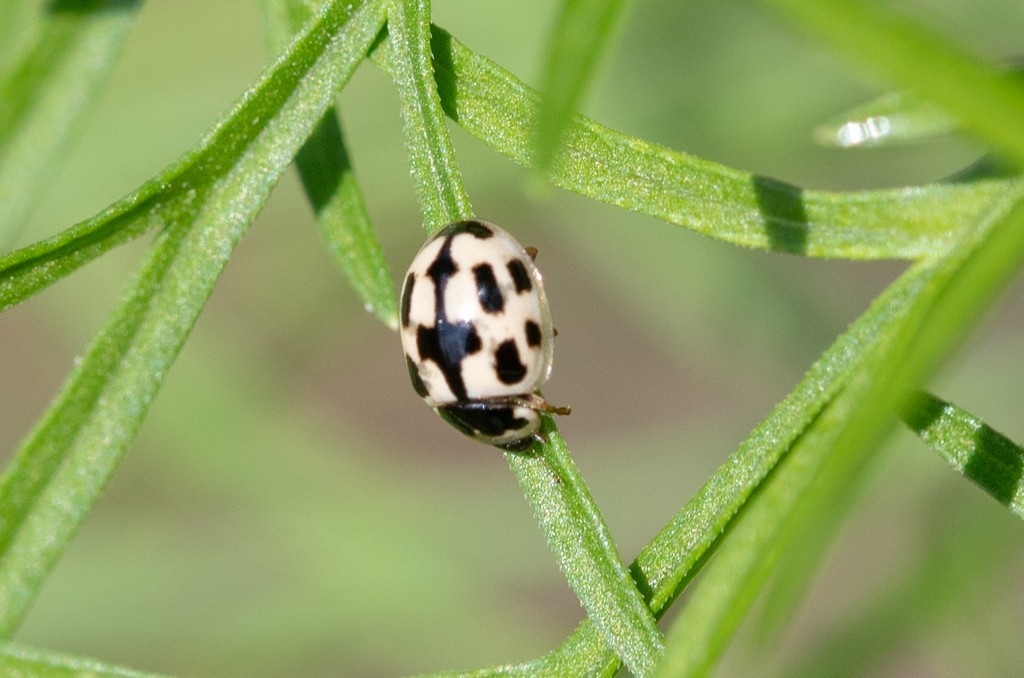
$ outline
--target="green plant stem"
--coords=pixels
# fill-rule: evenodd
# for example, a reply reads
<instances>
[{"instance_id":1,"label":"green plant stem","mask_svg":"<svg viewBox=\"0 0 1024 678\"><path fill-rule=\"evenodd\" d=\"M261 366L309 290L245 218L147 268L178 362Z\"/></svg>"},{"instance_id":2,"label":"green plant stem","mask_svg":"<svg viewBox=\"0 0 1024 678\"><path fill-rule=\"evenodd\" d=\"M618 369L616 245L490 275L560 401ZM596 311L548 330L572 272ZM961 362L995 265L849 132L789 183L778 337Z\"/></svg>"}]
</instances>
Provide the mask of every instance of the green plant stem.
<instances>
[{"instance_id":1,"label":"green plant stem","mask_svg":"<svg viewBox=\"0 0 1024 678\"><path fill-rule=\"evenodd\" d=\"M14 235L26 221L32 207L44 193L73 137L104 86L141 5L137 0L112 3L101 0L85 0L70 8L69 3L48 3L42 27L33 46L10 72L0 75L0 203L0 244Z\"/></svg>"},{"instance_id":2,"label":"green plant stem","mask_svg":"<svg viewBox=\"0 0 1024 678\"><path fill-rule=\"evenodd\" d=\"M1020 113L1024 108L1024 87L1018 78L982 62L946 38L881 3L852 0L761 0L784 13L831 48L844 52L855 60L870 74L890 79L894 85L911 87L917 95L939 106L1000 153L1006 153L1019 167L1024 164L1024 135L1020 135Z\"/></svg>"},{"instance_id":3,"label":"green plant stem","mask_svg":"<svg viewBox=\"0 0 1024 678\"><path fill-rule=\"evenodd\" d=\"M704 161L600 126L581 117L573 117L567 133L578 135L573 163L563 157L561 170L552 174L553 180L570 191L693 229L700 234L744 246L801 253L808 256L863 258L916 258L944 253L961 238L964 226L977 220L1007 185L1007 180L975 180L887 190L841 193L806 190ZM224 121L221 134L210 135L180 161L101 214L48 239L0 257L0 311L17 304L110 249L166 224L163 206L169 202L189 200L198 190L187 182L189 169L221 153L234 153L232 135L248 111L238 109L233 122ZM433 29L436 78L444 111L467 131L515 161L529 165L532 117L536 114L536 94L492 62L471 52L443 30ZM376 62L394 78L395 66L388 40L371 54Z\"/></svg>"},{"instance_id":4,"label":"green plant stem","mask_svg":"<svg viewBox=\"0 0 1024 678\"><path fill-rule=\"evenodd\" d=\"M637 676L649 674L661 649L661 634L621 560L604 523L552 422L547 418L544 431L549 443L534 446L532 454L506 454L562 569L582 605L609 643ZM398 0L391 5L387 56L402 105L406 142L427 230L433 232L453 221L473 217L461 183L434 83L430 46L429 4L423 0Z\"/></svg>"},{"instance_id":5,"label":"green plant stem","mask_svg":"<svg viewBox=\"0 0 1024 678\"><path fill-rule=\"evenodd\" d=\"M430 0L391 0L388 13L389 41L393 55L394 70L392 76L400 99L406 144L417 194L424 217L424 226L431 235L450 223L471 218L473 214L469 199L463 187L435 84L430 46Z\"/></svg>"},{"instance_id":6,"label":"green plant stem","mask_svg":"<svg viewBox=\"0 0 1024 678\"><path fill-rule=\"evenodd\" d=\"M630 569L654 615L660 617L707 562L751 497L820 414L861 368L863 353L885 340L920 291L925 270L921 267L910 270L884 292L872 305L825 353L810 369L806 377L761 423L694 496L641 552ZM618 658L610 652L589 618L555 651L537 660L515 665L498 666L480 671L477 675L532 675L536 673L555 675L575 674L612 676L620 666Z\"/></svg>"},{"instance_id":7,"label":"green plant stem","mask_svg":"<svg viewBox=\"0 0 1024 678\"><path fill-rule=\"evenodd\" d=\"M565 131L564 151L555 160L547 173L553 183L577 194L676 224L719 240L748 247L794 253L812 257L864 259L933 257L946 251L963 237L962 228L978 219L1007 185L1001 180L935 184L896 189L842 193L804 189L767 178L746 173L611 130L581 116L572 115ZM473 52L442 29L434 27L432 41L438 91L445 113L472 135L523 166L533 167L534 126L540 96L493 62ZM371 56L393 78L396 65L386 41Z\"/></svg>"},{"instance_id":8,"label":"green plant stem","mask_svg":"<svg viewBox=\"0 0 1024 678\"><path fill-rule=\"evenodd\" d=\"M0 484L0 636L7 637L17 628L48 574L98 498L137 431L167 373L205 303L235 244L255 217L274 184L337 93L361 61L385 21L382 2L371 0L365 3L329 2L314 24L296 40L288 58L277 63L237 107L242 115L230 117L212 136L228 138L218 156L202 156L186 170L184 184L199 188L165 209L166 224L124 298L64 386L61 393L18 452Z\"/></svg>"},{"instance_id":9,"label":"green plant stem","mask_svg":"<svg viewBox=\"0 0 1024 678\"><path fill-rule=\"evenodd\" d=\"M607 46L628 5L628 0L563 0L553 33L548 42L548 51L542 79L540 104L536 124L536 167L543 172L547 170L557 153L570 118L577 108L593 75L602 52Z\"/></svg>"},{"instance_id":10,"label":"green plant stem","mask_svg":"<svg viewBox=\"0 0 1024 678\"><path fill-rule=\"evenodd\" d=\"M971 480L1019 517L1024 518L1024 448L984 423L981 419L952 404L925 392L917 392L907 402L901 412L902 419L926 444L945 458L953 468Z\"/></svg>"},{"instance_id":11,"label":"green plant stem","mask_svg":"<svg viewBox=\"0 0 1024 678\"><path fill-rule=\"evenodd\" d=\"M393 282L379 241L375 232L347 150L337 107L331 106L296 155L295 162L306 194L315 212L317 223L335 261L363 302L365 308L394 330L398 329L398 311ZM270 51L276 56L312 16L305 0L261 0Z\"/></svg>"},{"instance_id":12,"label":"green plant stem","mask_svg":"<svg viewBox=\"0 0 1024 678\"><path fill-rule=\"evenodd\" d=\"M868 147L919 143L935 137L951 134L957 130L954 121L942 110L907 93L891 91L819 124L813 129L813 137L820 145L846 147Z\"/></svg>"},{"instance_id":13,"label":"green plant stem","mask_svg":"<svg viewBox=\"0 0 1024 678\"><path fill-rule=\"evenodd\" d=\"M942 299L942 313L978 314L984 303L959 305L942 288L951 281L948 261L914 266L884 292L814 365L799 386L771 413L720 469L641 553L630 568L653 613L659 617L702 569L715 549L732 543L733 557L750 569L769 564L775 556L751 549L783 548L782 533L776 532L782 502L801 515L789 495L833 477L829 485L834 491L835 477L857 477L855 471L841 465L826 474L808 452L803 455L806 461L794 463L785 487L776 491L777 500L765 502L767 518L745 518L758 490L793 449L802 448L828 452L852 402L893 403L898 390L883 398L876 393L859 401L845 392L851 380L860 379L859 394L872 373L866 366L867 356L881 356L903 341L902 334L919 327L918 340L931 334L920 318L937 299ZM554 653L522 664L500 665L480 670L470 675L613 675L620 666L616 656L608 651L600 634L588 618ZM740 590L748 582L744 574L724 572L704 596L705 604L724 606L719 616L706 609L691 616L705 624L716 618L728 623L725 627L705 627L704 656L710 662L716 657L761 583L752 569L750 590ZM988 222L978 227L980 234L998 220L1000 238L1010 238L1005 247L985 245L985 257L1002 258L1003 273L1013 270L1014 250L1019 257L1021 246L1013 247L1013 207L1024 187L1006 191L999 205L993 206ZM892 409L859 414L887 430L892 422ZM983 285L964 298L981 300L1006 279L988 277L991 285ZM687 639L674 647L699 649L694 636L687 634ZM736 524L747 523L747 537L735 538ZM857 461L857 454L834 456L841 462ZM958 274L958 281L973 280L973 274ZM815 430L816 444L805 441ZM856 445L856 441L843 443L843 450ZM843 404L829 405L839 395ZM948 342L958 335L955 331L945 337ZM820 417L829 410L827 425Z\"/></svg>"},{"instance_id":14,"label":"green plant stem","mask_svg":"<svg viewBox=\"0 0 1024 678\"><path fill-rule=\"evenodd\" d=\"M543 434L549 441L543 445L535 444L529 453L506 453L507 461L520 482L563 572L600 635L635 676L645 676L650 674L663 649L663 639L654 619L622 559L593 499L561 438L547 418Z\"/></svg>"},{"instance_id":15,"label":"green plant stem","mask_svg":"<svg viewBox=\"0 0 1024 678\"><path fill-rule=\"evenodd\" d=\"M160 678L158 674L138 671L97 661L92 659L38 649L14 643L0 644L0 674L8 678Z\"/></svg>"},{"instance_id":16,"label":"green plant stem","mask_svg":"<svg viewBox=\"0 0 1024 678\"><path fill-rule=\"evenodd\" d=\"M811 525L814 535L822 534L821 521L834 522L845 510L871 458L894 424L894 415L914 387L930 376L1024 260L1024 203L1020 186L1007 192L969 239L950 256L917 265L927 271L919 294L887 338L867 352L862 370L795 447L786 469L776 472L758 495L699 582L695 592L672 627L661 672L667 676L704 676L712 667L774 567L780 554Z\"/></svg>"}]
</instances>

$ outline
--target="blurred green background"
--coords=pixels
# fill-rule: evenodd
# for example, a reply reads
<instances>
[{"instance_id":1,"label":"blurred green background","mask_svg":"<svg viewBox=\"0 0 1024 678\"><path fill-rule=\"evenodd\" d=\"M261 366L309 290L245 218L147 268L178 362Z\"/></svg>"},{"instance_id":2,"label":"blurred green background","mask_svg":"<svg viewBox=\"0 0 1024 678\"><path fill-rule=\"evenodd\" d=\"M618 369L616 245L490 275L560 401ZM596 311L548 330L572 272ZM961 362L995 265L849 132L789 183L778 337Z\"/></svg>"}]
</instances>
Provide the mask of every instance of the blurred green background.
<instances>
[{"instance_id":1,"label":"blurred green background","mask_svg":"<svg viewBox=\"0 0 1024 678\"><path fill-rule=\"evenodd\" d=\"M555 647L582 618L500 453L462 438L422 405L409 386L397 336L365 314L327 254L295 176L290 170L240 246L113 483L52 577L17 640L156 671L205 676L387 675L528 659ZM901 269L903 264L827 262L738 250L659 222L554 190L538 191L527 173L452 126L455 147L475 210L537 247L559 335L548 399L575 410L559 423L627 561L644 545L797 381L815 358ZM785 634L763 637L749 623L726 657L721 675L788 674L815 652L844 656L852 674L946 676L1024 674L1024 525L901 430ZM584 112L606 125L712 160L813 188L852 189L939 180L974 160L979 151L963 140L943 139L917 149L842 151L812 146L810 127L881 91L834 57L744 2L637 2L584 105ZM103 97L20 245L86 218L129 191L188 149L260 72L265 59L257 5L249 0L148 2ZM0 449L8 457L47 404L122 292L148 243L139 241L99 260L20 307L0 315ZM424 238L404 155L396 100L387 78L367 63L343 93L340 106L353 159L396 282ZM1019 283L933 388L1020 442L1023 296ZM468 45L535 85L555 3L434 0L435 20ZM914 14L983 56L1001 60L1021 52L1024 6L1011 1L913 2Z\"/></svg>"}]
</instances>

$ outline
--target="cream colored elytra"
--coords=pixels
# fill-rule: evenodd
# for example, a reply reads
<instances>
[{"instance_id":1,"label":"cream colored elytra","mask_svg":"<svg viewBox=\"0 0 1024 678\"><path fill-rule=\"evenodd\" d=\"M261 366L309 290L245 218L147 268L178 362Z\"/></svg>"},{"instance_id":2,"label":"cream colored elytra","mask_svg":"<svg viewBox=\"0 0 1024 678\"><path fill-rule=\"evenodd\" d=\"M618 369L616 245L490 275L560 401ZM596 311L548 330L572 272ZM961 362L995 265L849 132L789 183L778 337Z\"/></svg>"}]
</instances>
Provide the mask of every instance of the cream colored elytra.
<instances>
[{"instance_id":1,"label":"cream colored elytra","mask_svg":"<svg viewBox=\"0 0 1024 678\"><path fill-rule=\"evenodd\" d=\"M425 401L461 432L487 443L507 447L526 447L540 426L539 412L568 413L568 409L549 406L537 392L551 373L554 334L541 276L530 254L510 234L492 223L477 220L452 223L428 241L414 258L404 281L401 308L401 338L414 388Z\"/></svg>"}]
</instances>

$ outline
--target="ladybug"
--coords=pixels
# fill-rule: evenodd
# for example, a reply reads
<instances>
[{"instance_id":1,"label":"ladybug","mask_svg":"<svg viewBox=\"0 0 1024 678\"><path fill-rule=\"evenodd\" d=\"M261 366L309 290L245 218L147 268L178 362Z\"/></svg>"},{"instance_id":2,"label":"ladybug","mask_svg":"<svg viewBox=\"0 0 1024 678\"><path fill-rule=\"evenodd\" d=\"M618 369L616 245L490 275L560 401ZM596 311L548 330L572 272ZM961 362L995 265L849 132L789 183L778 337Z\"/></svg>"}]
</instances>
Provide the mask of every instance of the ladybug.
<instances>
[{"instance_id":1,"label":"ladybug","mask_svg":"<svg viewBox=\"0 0 1024 678\"><path fill-rule=\"evenodd\" d=\"M571 408L550 406L538 392L551 372L554 332L540 273L533 262L536 250L525 248L505 230L487 221L471 220L449 224L422 247L413 260L404 281L401 298L401 339L411 380L416 393L453 427L478 441L511 450L525 450L538 435L541 413L569 414Z\"/></svg>"}]
</instances>

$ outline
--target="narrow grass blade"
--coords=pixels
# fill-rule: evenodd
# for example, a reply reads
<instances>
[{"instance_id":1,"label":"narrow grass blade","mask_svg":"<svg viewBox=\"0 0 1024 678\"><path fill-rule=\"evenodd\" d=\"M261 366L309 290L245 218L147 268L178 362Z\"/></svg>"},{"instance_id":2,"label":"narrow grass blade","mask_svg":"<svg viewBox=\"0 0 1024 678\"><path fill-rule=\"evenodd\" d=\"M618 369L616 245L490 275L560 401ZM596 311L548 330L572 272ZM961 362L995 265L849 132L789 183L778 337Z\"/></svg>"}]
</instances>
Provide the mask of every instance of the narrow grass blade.
<instances>
[{"instance_id":1,"label":"narrow grass blade","mask_svg":"<svg viewBox=\"0 0 1024 678\"><path fill-rule=\"evenodd\" d=\"M631 567L632 574L653 613L658 617L665 613L674 599L702 567L752 495L832 400L860 369L864 352L883 341L920 291L925 269L912 268L882 294L872 305L815 363L801 382L750 435L699 491L641 552ZM477 675L532 675L538 672L553 675L613 675L620 665L588 619L553 653L532 662L482 669Z\"/></svg>"},{"instance_id":2,"label":"narrow grass blade","mask_svg":"<svg viewBox=\"0 0 1024 678\"><path fill-rule=\"evenodd\" d=\"M1009 190L965 244L945 258L917 265L927 271L918 295L891 333L865 356L864 367L801 439L747 508L699 582L669 635L664 663L658 666L663 675L682 676L705 675L717 660L783 551L823 514L842 515L852 491L894 421L894 414L914 386L929 376L1024 260L1024 203L1021 189Z\"/></svg>"},{"instance_id":3,"label":"narrow grass blade","mask_svg":"<svg viewBox=\"0 0 1024 678\"><path fill-rule=\"evenodd\" d=\"M663 640L654 618L624 564L595 503L561 439L548 419L543 433L549 442L543 446L535 444L530 453L506 453L506 458L519 480L564 574L579 598L589 621L635 676L650 675L663 647Z\"/></svg>"},{"instance_id":4,"label":"narrow grass blade","mask_svg":"<svg viewBox=\"0 0 1024 678\"><path fill-rule=\"evenodd\" d=\"M128 196L108 207L97 215L50 238L14 251L0 257L0 312L26 300L39 291L68 275L102 254L149 231L167 226L169 215L197 196L181 178L185 169L172 168Z\"/></svg>"},{"instance_id":5,"label":"narrow grass blade","mask_svg":"<svg viewBox=\"0 0 1024 678\"><path fill-rule=\"evenodd\" d=\"M295 160L305 191L316 214L318 224L332 255L368 310L393 329L397 329L398 321L396 295L382 249L373 227L347 151L337 110L331 106L301 149ZM263 0L262 4L270 51L274 54L279 53L310 16L310 12L304 0Z\"/></svg>"},{"instance_id":6,"label":"narrow grass blade","mask_svg":"<svg viewBox=\"0 0 1024 678\"><path fill-rule=\"evenodd\" d=\"M901 411L902 421L930 447L941 454L957 471L971 480L1019 517L1024 518L1024 449L971 414L952 404L923 391L915 393Z\"/></svg>"},{"instance_id":7,"label":"narrow grass blade","mask_svg":"<svg viewBox=\"0 0 1024 678\"><path fill-rule=\"evenodd\" d=\"M331 31L336 31L351 2L335 0L293 46L287 57L268 72L195 147L166 169L132 193L95 216L52 237L0 257L0 311L19 303L107 251L148 231L163 228L183 214L191 214L201 204L211 184L228 173L233 165L282 112L282 107L296 86L322 76L313 66L329 46L325 44Z\"/></svg>"},{"instance_id":8,"label":"narrow grass blade","mask_svg":"<svg viewBox=\"0 0 1024 678\"><path fill-rule=\"evenodd\" d=\"M306 193L316 213L319 226L330 252L364 303L365 308L393 330L398 330L398 310L394 284L353 170L345 145L340 121L336 110L332 108L326 113L296 157L296 164Z\"/></svg>"},{"instance_id":9,"label":"narrow grass blade","mask_svg":"<svg viewBox=\"0 0 1024 678\"><path fill-rule=\"evenodd\" d=\"M542 80L540 106L536 123L536 165L542 172L546 171L558 150L571 115L578 106L591 80L601 55L611 41L612 35L628 4L627 0L563 0L548 47Z\"/></svg>"},{"instance_id":10,"label":"narrow grass blade","mask_svg":"<svg viewBox=\"0 0 1024 678\"><path fill-rule=\"evenodd\" d=\"M814 140L821 145L847 148L856 147L870 147L920 143L935 137L952 134L956 131L955 121L939 108L903 92L890 92L856 107L816 126L812 132Z\"/></svg>"},{"instance_id":11,"label":"narrow grass blade","mask_svg":"<svg viewBox=\"0 0 1024 678\"><path fill-rule=\"evenodd\" d=\"M535 446L530 454L506 454L567 579L589 615L624 661L639 675L649 674L661 649L661 635L621 561L605 525L551 420L546 421L544 433L549 443ZM473 216L459 176L430 67L429 3L419 0L397 0L389 11L389 55L392 76L399 91L412 170L428 231L433 232L450 222Z\"/></svg>"},{"instance_id":12,"label":"narrow grass blade","mask_svg":"<svg viewBox=\"0 0 1024 678\"><path fill-rule=\"evenodd\" d=\"M473 217L472 207L463 187L434 80L430 38L430 0L391 0L388 13L389 46L393 58L391 75L398 92L404 126L406 149L410 159L412 174L424 219L424 227L432 235L449 223Z\"/></svg>"},{"instance_id":13,"label":"narrow grass blade","mask_svg":"<svg viewBox=\"0 0 1024 678\"><path fill-rule=\"evenodd\" d=\"M855 107L816 126L813 131L814 140L822 145L844 147L870 147L918 144L937 137L953 134L961 130L955 119L939 107L922 99L910 91L891 91ZM1007 71L1016 82L1024 82L1024 71L1018 69Z\"/></svg>"},{"instance_id":14,"label":"narrow grass blade","mask_svg":"<svg viewBox=\"0 0 1024 678\"><path fill-rule=\"evenodd\" d=\"M1011 157L1017 166L1024 164L1024 137L1020 133L1020 111L1024 110L1024 85L1018 77L984 63L949 40L883 4L856 0L832 0L828 2L806 2L802 0L763 0L791 17L793 21L837 51L846 53L874 77L886 77L896 86L912 88L917 95L943 109L965 128L990 145L994 151Z\"/></svg>"},{"instance_id":15,"label":"narrow grass blade","mask_svg":"<svg viewBox=\"0 0 1024 678\"><path fill-rule=\"evenodd\" d=\"M14 643L0 644L0 674L10 678L159 678L158 674L137 671L107 664L95 660L33 648Z\"/></svg>"},{"instance_id":16,"label":"narrow grass blade","mask_svg":"<svg viewBox=\"0 0 1024 678\"><path fill-rule=\"evenodd\" d=\"M843 193L807 190L712 163L609 129L581 116L573 116L566 130L566 151L554 159L548 175L556 185L584 196L667 221L726 242L754 248L795 253L813 257L866 259L915 258L944 252L961 237L960 229L976 221L1007 184L998 180L926 185L899 189ZM474 53L436 26L433 35L434 64L439 94L446 114L471 134L521 165L533 167L533 123L537 114L538 95L488 59ZM393 61L385 43L372 56L387 72L393 72Z\"/></svg>"},{"instance_id":17,"label":"narrow grass blade","mask_svg":"<svg viewBox=\"0 0 1024 678\"><path fill-rule=\"evenodd\" d=\"M166 223L129 290L63 388L62 392L15 457L0 485L0 636L9 636L18 625L46 577L101 492L139 426L236 243L262 205L273 185L358 64L384 24L383 3L371 1L358 7L346 2L329 2L280 62L271 69L213 136L214 141L183 174L182 183L196 191L164 208Z\"/></svg>"},{"instance_id":18,"label":"narrow grass blade","mask_svg":"<svg viewBox=\"0 0 1024 678\"><path fill-rule=\"evenodd\" d=\"M799 388L756 430L749 440L641 555L633 567L634 576L657 615L662 613L712 551L742 505L784 455L805 433L831 400L863 366L863 353L869 348L876 353L889 343L899 327L914 326L905 319L933 271L924 266L911 269L897 284L890 288L815 366ZM499 102L515 101L517 91L527 92L510 77L464 48L441 31L435 32L435 48L441 95L451 117L475 134L490 123L479 123L497 110L512 118L516 108ZM926 202L954 204L965 198L977 200L972 214L961 213L956 221L968 225L984 216L989 220L1005 215L1019 188L1006 181L987 184L934 186L898 192L869 192L856 195L865 210L860 216L868 222L884 202L893 201L889 217L899 224L907 215L898 215L904 205L914 212L914 194L929 193ZM496 675L571 672L613 674L619 664L588 620L556 652L533 662L484 668L474 675ZM507 143L510 156L521 152L523 141L508 142L507 136L477 134L494 146ZM856 213L849 201L853 195L821 194L834 201L835 214ZM374 56L385 69L389 68L387 55L379 52ZM963 235L949 231L949 243ZM724 644L732 629L715 641ZM985 186L971 198L959 191L975 192ZM992 209L997 198L1004 207ZM474 72L483 68L485 76Z\"/></svg>"},{"instance_id":19,"label":"narrow grass blade","mask_svg":"<svg viewBox=\"0 0 1024 678\"><path fill-rule=\"evenodd\" d=\"M25 221L32 207L43 193L72 137L104 86L128 31L132 27L141 3L136 0L88 0L74 2L60 0L47 3L43 25L32 48L24 52L11 70L0 76L0 164L0 242L10 238Z\"/></svg>"},{"instance_id":20,"label":"narrow grass blade","mask_svg":"<svg viewBox=\"0 0 1024 678\"><path fill-rule=\"evenodd\" d=\"M660 617L721 544L749 568L753 589L743 592L736 588L747 579L745 573L722 574L704 596L705 604L724 606L718 619L732 625L725 634L703 640L718 643L706 657L711 660L722 647L763 580L756 580L754 568L766 564L765 578L770 570L770 559L761 562L785 544L776 529L778 501L796 502L785 489L796 491L816 484L815 466L808 468L806 458L790 465L789 478L775 491L777 500L764 503L769 520L747 519L749 508L760 501L766 480L782 474L779 464L797 449L828 450L832 442L820 438L826 432L837 436L843 408L849 407L851 395L840 406L830 405L864 369L867 356L886 351L907 328L921 327L922 296L940 297L948 312L957 308L951 297L936 287L939 264L921 264L908 270L897 282L890 286L812 367L802 382L762 423L695 496L641 553L630 569L654 614ZM534 661L486 668L469 675L503 675L566 674L613 675L620 665L588 619L555 652ZM1007 191L1001 206L992 210L991 219L1007 219L1008 206L1021 196L1019 191ZM746 524L747 536L736 537L737 524ZM876 418L883 428L890 419L883 413ZM986 246L988 252L1000 253L1000 245ZM1004 224L999 233L1012 235L1014 231ZM964 313L978 313L980 306L970 306ZM971 273L961 273L960 280L970 279ZM807 442L816 435L819 445ZM687 648L694 637L687 634Z\"/></svg>"}]
</instances>

